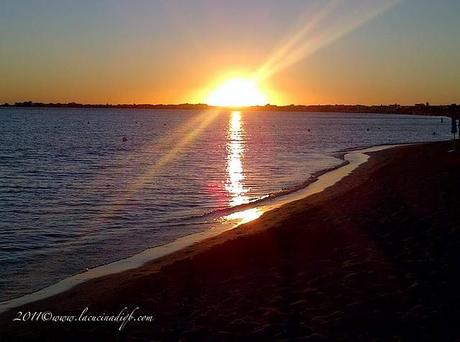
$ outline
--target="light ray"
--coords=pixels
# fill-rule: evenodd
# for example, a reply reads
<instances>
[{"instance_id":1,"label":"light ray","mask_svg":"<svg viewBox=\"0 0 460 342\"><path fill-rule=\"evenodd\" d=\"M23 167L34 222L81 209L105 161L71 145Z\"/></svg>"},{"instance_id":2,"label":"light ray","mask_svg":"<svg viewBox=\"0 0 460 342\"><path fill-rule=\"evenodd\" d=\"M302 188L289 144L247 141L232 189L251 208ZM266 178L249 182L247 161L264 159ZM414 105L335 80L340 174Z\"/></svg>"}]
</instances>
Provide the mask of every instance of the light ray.
<instances>
[{"instance_id":1,"label":"light ray","mask_svg":"<svg viewBox=\"0 0 460 342\"><path fill-rule=\"evenodd\" d=\"M296 45L301 44L301 40L319 24L321 20L331 13L334 8L338 5L339 0L332 0L321 9L320 9L316 16L310 19L306 19L307 23L297 32L290 37L284 45L277 49L259 69L256 74L256 79L263 79L270 75L270 70L272 70L274 66L280 63L286 56L290 54L290 51L296 47Z\"/></svg>"},{"instance_id":2,"label":"light ray","mask_svg":"<svg viewBox=\"0 0 460 342\"><path fill-rule=\"evenodd\" d=\"M89 237L95 226L103 224L130 199L148 183L154 180L156 175L169 163L183 153L186 147L192 143L221 113L221 109L214 109L205 111L195 116L190 120L181 125L179 131L186 129L188 132L182 139L178 140L180 133L174 134L170 137L165 137L159 140L152 141L145 147L145 151L156 147L158 149L160 145L164 147L170 146L167 153L155 162L148 170L141 174L128 185L116 199L108 201L107 203L99 207L100 212L98 216L86 223L84 227L79 231L79 235L75 238L60 245L71 246L76 245L84 239Z\"/></svg>"},{"instance_id":3,"label":"light ray","mask_svg":"<svg viewBox=\"0 0 460 342\"><path fill-rule=\"evenodd\" d=\"M281 47L272 54L256 73L255 78L259 81L266 79L294 64L336 41L347 34L357 29L377 16L399 3L399 0L363 0L355 1L333 0L327 2L325 6L312 18Z\"/></svg>"},{"instance_id":4,"label":"light ray","mask_svg":"<svg viewBox=\"0 0 460 342\"><path fill-rule=\"evenodd\" d=\"M174 159L180 156L186 146L193 142L198 135L212 122L213 122L220 113L220 111L216 109L216 110L207 111L198 116L193 122L199 121L198 125L194 127L179 141L169 149L168 153L164 154L161 158L144 173L132 182L130 186L126 189L121 197L117 199L117 203L124 203L142 188L148 182L150 182L161 169ZM112 205L108 204L103 211L104 215L109 215L114 209Z\"/></svg>"}]
</instances>

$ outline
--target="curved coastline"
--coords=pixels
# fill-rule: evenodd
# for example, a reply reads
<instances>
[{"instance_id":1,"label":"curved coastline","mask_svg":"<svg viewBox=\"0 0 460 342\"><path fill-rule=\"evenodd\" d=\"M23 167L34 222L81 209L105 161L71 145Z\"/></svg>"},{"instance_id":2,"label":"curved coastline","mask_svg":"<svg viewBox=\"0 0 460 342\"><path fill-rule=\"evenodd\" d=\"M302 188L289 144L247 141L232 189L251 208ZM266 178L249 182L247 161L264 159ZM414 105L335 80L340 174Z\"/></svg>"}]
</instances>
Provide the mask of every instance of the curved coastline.
<instances>
[{"instance_id":1,"label":"curved coastline","mask_svg":"<svg viewBox=\"0 0 460 342\"><path fill-rule=\"evenodd\" d=\"M71 289L80 284L93 279L138 268L147 263L166 256L209 238L219 235L224 232L235 228L240 224L248 222L243 220L237 222L228 220L205 231L196 233L179 238L170 243L150 248L130 257L90 269L66 278L54 284L32 293L5 301L0 303L0 313L4 312L17 307L44 299L61 293ZM395 145L381 145L360 149L338 152L344 162L333 168L321 171L311 176L304 187L273 197L267 197L243 208L242 212L249 210L256 210L261 214L251 219L256 219L264 213L280 207L288 203L299 200L320 192L332 186L368 160L370 153L407 144L397 144Z\"/></svg>"}]
</instances>

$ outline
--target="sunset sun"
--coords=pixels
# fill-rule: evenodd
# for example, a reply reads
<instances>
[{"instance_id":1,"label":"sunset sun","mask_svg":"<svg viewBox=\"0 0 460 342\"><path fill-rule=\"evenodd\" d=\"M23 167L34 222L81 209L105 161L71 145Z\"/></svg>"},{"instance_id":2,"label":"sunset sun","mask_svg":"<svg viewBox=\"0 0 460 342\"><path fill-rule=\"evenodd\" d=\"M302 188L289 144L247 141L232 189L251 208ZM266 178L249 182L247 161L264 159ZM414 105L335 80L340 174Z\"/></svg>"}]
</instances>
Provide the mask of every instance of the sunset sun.
<instances>
[{"instance_id":1,"label":"sunset sun","mask_svg":"<svg viewBox=\"0 0 460 342\"><path fill-rule=\"evenodd\" d=\"M215 106L232 107L239 107L259 105L264 105L268 103L267 97L259 88L256 82L249 79L239 78L227 80L215 89L207 96L206 101L207 104Z\"/></svg>"}]
</instances>

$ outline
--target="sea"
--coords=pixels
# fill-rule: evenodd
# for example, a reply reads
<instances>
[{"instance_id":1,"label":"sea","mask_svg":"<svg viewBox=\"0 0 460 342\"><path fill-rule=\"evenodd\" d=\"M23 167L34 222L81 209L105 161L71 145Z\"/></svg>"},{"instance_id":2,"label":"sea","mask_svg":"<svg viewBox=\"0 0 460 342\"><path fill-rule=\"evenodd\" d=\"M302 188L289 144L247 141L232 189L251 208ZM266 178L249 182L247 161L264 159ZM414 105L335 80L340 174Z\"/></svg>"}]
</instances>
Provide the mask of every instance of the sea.
<instances>
[{"instance_id":1,"label":"sea","mask_svg":"<svg viewBox=\"0 0 460 342\"><path fill-rule=\"evenodd\" d=\"M323 170L334 168L343 163L342 151L386 144L398 144L450 140L450 119L442 117L378 114L321 113L209 110L205 111L89 108L12 108L2 107L0 115L0 302L36 291L80 272L130 257L149 248L170 243L181 237L207 230L222 223L231 213L265 199L274 198L303 187L312 176Z\"/></svg>"}]
</instances>

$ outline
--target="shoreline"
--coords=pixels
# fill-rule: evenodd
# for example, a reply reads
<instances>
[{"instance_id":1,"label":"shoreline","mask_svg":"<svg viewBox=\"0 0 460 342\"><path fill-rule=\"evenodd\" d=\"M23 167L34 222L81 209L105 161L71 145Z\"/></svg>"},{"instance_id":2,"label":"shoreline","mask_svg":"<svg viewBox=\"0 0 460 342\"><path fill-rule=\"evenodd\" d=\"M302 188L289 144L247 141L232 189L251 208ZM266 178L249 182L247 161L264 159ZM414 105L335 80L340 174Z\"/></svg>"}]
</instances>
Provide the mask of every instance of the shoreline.
<instances>
[{"instance_id":1,"label":"shoreline","mask_svg":"<svg viewBox=\"0 0 460 342\"><path fill-rule=\"evenodd\" d=\"M143 110L224 110L244 110L250 112L266 111L275 112L323 113L349 113L354 114L359 113L376 114L415 115L448 117L450 113L450 105L444 105L440 104L436 105L421 106L388 104L384 105L354 105L348 104L339 105L335 104L305 105L272 105L241 107L227 107L213 106L206 104L191 104L187 103L183 104L81 104L72 102L68 103L45 103L26 101L13 104L4 103L0 105L0 109L30 108L85 109L118 109L122 110L126 109Z\"/></svg>"},{"instance_id":2,"label":"shoreline","mask_svg":"<svg viewBox=\"0 0 460 342\"><path fill-rule=\"evenodd\" d=\"M0 302L0 314L15 308L49 298L72 289L77 286L98 278L110 275L114 275L139 268L147 264L169 256L186 248L234 229L241 225L257 219L262 215L289 203L303 199L320 192L340 181L369 159L368 153L412 144L385 144L361 148L338 151L335 153L344 161L335 167L316 172L309 177L304 186L300 186L295 189L284 192L272 197L267 197L240 207L236 210L220 216L222 218L229 218L235 222L222 222L204 231L180 237L169 243L148 248L132 256L92 268L70 276L46 287L25 295ZM244 216L249 212L249 220Z\"/></svg>"},{"instance_id":3,"label":"shoreline","mask_svg":"<svg viewBox=\"0 0 460 342\"><path fill-rule=\"evenodd\" d=\"M460 336L458 321L460 313L460 275L456 271L460 257L459 176L460 154L449 153L451 142L442 142L407 146L370 153L370 159L334 185L320 192L270 211L255 220L132 270L91 280L61 294L0 314L0 339L9 340L113 339L146 340L301 340L458 340ZM81 322L62 324L54 322L11 322L18 312L50 312L56 315L79 315L86 306L91 314L115 314L125 307L132 308L139 307L139 314L154 315L154 321L148 323L130 322L122 332L118 331L118 324Z\"/></svg>"}]
</instances>

